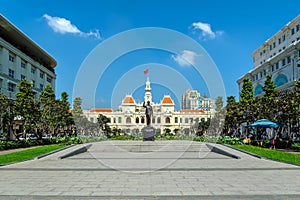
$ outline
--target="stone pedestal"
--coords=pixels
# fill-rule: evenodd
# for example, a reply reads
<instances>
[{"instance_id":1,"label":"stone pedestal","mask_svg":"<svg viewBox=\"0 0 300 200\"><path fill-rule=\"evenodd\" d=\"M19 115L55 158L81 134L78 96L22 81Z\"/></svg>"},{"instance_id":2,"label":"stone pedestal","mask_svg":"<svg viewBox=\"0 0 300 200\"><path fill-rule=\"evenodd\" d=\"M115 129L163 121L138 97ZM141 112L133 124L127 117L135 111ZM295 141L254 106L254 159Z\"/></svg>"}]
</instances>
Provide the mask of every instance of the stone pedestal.
<instances>
[{"instance_id":1,"label":"stone pedestal","mask_svg":"<svg viewBox=\"0 0 300 200\"><path fill-rule=\"evenodd\" d=\"M142 129L143 137L143 141L154 141L155 129L151 126L147 126Z\"/></svg>"}]
</instances>

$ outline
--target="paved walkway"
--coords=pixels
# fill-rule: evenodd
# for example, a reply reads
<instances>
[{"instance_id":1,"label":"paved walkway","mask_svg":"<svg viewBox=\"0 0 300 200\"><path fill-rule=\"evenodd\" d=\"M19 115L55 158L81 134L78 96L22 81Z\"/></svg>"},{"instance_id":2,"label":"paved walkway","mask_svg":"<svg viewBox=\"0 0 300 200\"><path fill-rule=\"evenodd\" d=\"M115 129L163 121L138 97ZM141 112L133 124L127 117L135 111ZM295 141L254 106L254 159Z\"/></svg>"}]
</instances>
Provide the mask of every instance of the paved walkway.
<instances>
[{"instance_id":1,"label":"paved walkway","mask_svg":"<svg viewBox=\"0 0 300 200\"><path fill-rule=\"evenodd\" d=\"M205 143L185 141L157 141L153 142L133 141L104 141L106 142L93 143L87 152L63 159L58 158L84 145L78 145L43 158L0 167L0 199L131 199L252 199L300 199L300 167L292 165L256 158L251 156L221 145L213 145L223 150L238 156L242 159L236 159L210 151Z\"/></svg>"}]
</instances>

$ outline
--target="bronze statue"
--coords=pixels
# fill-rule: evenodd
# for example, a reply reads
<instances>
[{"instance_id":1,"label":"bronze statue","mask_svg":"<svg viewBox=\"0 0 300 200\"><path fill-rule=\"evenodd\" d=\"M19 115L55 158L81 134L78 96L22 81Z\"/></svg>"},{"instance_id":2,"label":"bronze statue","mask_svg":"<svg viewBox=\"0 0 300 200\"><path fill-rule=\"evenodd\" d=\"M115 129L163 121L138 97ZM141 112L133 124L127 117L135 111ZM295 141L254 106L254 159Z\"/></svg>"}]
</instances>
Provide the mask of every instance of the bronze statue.
<instances>
[{"instance_id":1,"label":"bronze statue","mask_svg":"<svg viewBox=\"0 0 300 200\"><path fill-rule=\"evenodd\" d=\"M151 121L153 114L152 106L150 105L150 101L147 101L147 102L146 106L144 101L143 103L143 107L147 109L145 111L146 117L146 121L148 127L151 123Z\"/></svg>"}]
</instances>

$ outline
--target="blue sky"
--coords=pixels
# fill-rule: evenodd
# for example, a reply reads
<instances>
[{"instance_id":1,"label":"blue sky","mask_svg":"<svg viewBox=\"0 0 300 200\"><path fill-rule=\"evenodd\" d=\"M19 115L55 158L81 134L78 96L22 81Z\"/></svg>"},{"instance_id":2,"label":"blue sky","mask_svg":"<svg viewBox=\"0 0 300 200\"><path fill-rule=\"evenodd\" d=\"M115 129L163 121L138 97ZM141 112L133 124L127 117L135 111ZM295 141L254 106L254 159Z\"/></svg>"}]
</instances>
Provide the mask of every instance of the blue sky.
<instances>
[{"instance_id":1,"label":"blue sky","mask_svg":"<svg viewBox=\"0 0 300 200\"><path fill-rule=\"evenodd\" d=\"M277 32L287 23L296 17L299 13L300 2L293 0L280 1L256 0L249 1L231 0L213 0L209 1L195 0L176 1L166 0L118 0L101 1L95 0L76 1L68 0L45 0L41 1L31 0L22 1L18 0L1 0L0 12L9 20L56 59L58 64L55 70L57 75L56 86L56 93L59 98L61 92L66 91L72 99L76 80L81 69L90 58L89 56L100 46L115 36L126 31L147 27L158 27L178 32L194 40L200 45L215 64L223 81L225 90L224 100L231 95L238 97L238 88L235 81L253 67L251 53L266 40ZM180 96L175 90L180 87L184 88L188 86L210 96L216 96L211 94L210 88L214 85L208 85L203 74L193 67L196 58L201 55L184 47L176 53L157 49L151 49L147 48L136 50L120 55L107 66L95 86L90 84L88 76L83 83L87 89L95 87L93 103L84 104L84 108L99 107L116 107L116 102L120 102L125 94L132 94L137 101L143 101L143 86L139 80L145 82L147 75L143 75L143 70L148 69L150 81L157 76L152 93L154 101L159 102L165 94L171 94L179 109ZM107 52L113 52L118 50L118 45L108 47ZM96 55L99 60L105 59L106 53ZM136 84L134 92L129 86L128 81ZM163 85L163 77L171 80ZM176 71L178 78L170 74ZM126 79L127 74L127 82L121 82ZM161 44L165 41L162 37ZM123 44L127 41L119 41Z\"/></svg>"}]
</instances>

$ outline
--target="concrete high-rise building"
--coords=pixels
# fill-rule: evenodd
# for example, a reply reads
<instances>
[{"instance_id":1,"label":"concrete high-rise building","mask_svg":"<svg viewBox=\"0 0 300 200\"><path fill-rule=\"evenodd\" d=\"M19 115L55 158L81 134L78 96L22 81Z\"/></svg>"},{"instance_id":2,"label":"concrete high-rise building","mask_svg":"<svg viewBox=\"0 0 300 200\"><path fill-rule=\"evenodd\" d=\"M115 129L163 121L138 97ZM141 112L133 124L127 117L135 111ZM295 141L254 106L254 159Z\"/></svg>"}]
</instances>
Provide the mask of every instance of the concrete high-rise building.
<instances>
[{"instance_id":1,"label":"concrete high-rise building","mask_svg":"<svg viewBox=\"0 0 300 200\"><path fill-rule=\"evenodd\" d=\"M182 95L181 107L182 109L199 110L208 110L213 107L214 101L210 98L209 98L204 94L202 97L200 94L197 90L193 90L189 89Z\"/></svg>"},{"instance_id":2,"label":"concrete high-rise building","mask_svg":"<svg viewBox=\"0 0 300 200\"><path fill-rule=\"evenodd\" d=\"M201 98L200 94L197 90L193 90L189 89L182 95L182 100L181 105L182 109L188 109L195 110L200 108L201 104Z\"/></svg>"},{"instance_id":3,"label":"concrete high-rise building","mask_svg":"<svg viewBox=\"0 0 300 200\"><path fill-rule=\"evenodd\" d=\"M266 75L271 74L277 90L289 90L294 87L294 82L300 78L300 68L296 66L300 63L300 15L288 23L280 30L274 35L262 44L259 48L254 51L252 55L254 68L241 77L237 81L239 88L239 92L241 92L243 80L248 77L252 81L254 89L254 96L259 95L263 92L262 88L263 88Z\"/></svg>"},{"instance_id":4,"label":"concrete high-rise building","mask_svg":"<svg viewBox=\"0 0 300 200\"><path fill-rule=\"evenodd\" d=\"M20 80L25 79L33 83L33 90L38 98L39 94L44 90L45 86L49 84L55 89L55 83L56 77L54 69L57 64L54 58L52 57L44 50L21 31L4 17L0 13L0 87L1 91L0 92L10 98L15 98L15 94L17 91L17 84Z\"/></svg>"}]
</instances>

